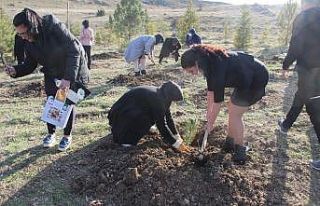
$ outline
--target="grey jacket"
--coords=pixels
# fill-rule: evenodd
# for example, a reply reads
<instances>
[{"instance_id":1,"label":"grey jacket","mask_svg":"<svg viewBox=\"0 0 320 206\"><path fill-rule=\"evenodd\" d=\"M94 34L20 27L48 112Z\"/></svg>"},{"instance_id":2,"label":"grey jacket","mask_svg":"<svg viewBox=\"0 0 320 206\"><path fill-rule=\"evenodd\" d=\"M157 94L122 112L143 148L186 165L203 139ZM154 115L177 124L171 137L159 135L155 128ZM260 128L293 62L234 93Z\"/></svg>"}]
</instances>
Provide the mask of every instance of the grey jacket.
<instances>
[{"instance_id":1,"label":"grey jacket","mask_svg":"<svg viewBox=\"0 0 320 206\"><path fill-rule=\"evenodd\" d=\"M128 62L129 63L134 61L141 57L141 56L146 54L150 54L153 52L156 41L155 37L151 35L145 35L138 37L130 42L124 54L126 62Z\"/></svg>"},{"instance_id":2,"label":"grey jacket","mask_svg":"<svg viewBox=\"0 0 320 206\"><path fill-rule=\"evenodd\" d=\"M45 15L42 20L42 26L38 38L33 42L26 41L25 47L26 53L26 58L24 63L13 67L16 69L16 77L19 77L27 75L33 72L37 66L39 64L43 66L42 72L47 75L53 78L62 78L72 82L77 81L84 83L88 82L89 76L89 71L87 67L87 61L84 49L74 35L68 30L64 24L60 22L54 15Z\"/></svg>"}]
</instances>

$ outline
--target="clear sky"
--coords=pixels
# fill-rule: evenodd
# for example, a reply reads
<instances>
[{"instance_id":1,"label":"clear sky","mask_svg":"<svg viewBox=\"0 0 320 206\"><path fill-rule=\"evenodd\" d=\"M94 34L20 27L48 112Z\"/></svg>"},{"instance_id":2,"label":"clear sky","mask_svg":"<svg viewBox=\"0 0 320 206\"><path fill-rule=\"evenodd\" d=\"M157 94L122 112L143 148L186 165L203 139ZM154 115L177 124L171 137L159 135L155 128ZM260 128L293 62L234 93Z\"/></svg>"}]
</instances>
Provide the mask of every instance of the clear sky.
<instances>
[{"instance_id":1,"label":"clear sky","mask_svg":"<svg viewBox=\"0 0 320 206\"><path fill-rule=\"evenodd\" d=\"M205 0L207 1L211 1L224 2L234 4L252 4L256 3L263 4L283 4L287 2L287 0ZM297 0L298 4L300 1L301 0Z\"/></svg>"}]
</instances>

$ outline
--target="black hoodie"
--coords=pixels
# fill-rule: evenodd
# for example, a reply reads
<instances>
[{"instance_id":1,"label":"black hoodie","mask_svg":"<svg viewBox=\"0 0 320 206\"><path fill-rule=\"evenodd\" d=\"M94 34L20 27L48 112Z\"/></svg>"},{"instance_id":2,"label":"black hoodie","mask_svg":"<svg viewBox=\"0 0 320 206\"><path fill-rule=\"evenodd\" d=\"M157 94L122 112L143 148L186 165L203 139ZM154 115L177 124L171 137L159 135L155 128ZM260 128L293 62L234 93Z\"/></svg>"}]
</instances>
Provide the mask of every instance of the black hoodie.
<instances>
[{"instance_id":1,"label":"black hoodie","mask_svg":"<svg viewBox=\"0 0 320 206\"><path fill-rule=\"evenodd\" d=\"M176 135L178 134L173 121L170 110L171 101L179 101L183 99L182 92L178 86L170 81L165 83L161 87L149 86L141 86L134 88L127 92L113 105L108 114L109 123L112 128L112 133L120 134L124 131L113 131L117 128L121 128L121 130L126 130L128 126L132 129L140 130L146 126L149 128L155 123L166 143L172 145L176 143L177 139ZM134 113L138 115L131 117L133 116L128 117L127 113ZM132 118L129 121L128 118ZM117 126L121 124L121 127ZM142 125L142 128L138 128Z\"/></svg>"}]
</instances>

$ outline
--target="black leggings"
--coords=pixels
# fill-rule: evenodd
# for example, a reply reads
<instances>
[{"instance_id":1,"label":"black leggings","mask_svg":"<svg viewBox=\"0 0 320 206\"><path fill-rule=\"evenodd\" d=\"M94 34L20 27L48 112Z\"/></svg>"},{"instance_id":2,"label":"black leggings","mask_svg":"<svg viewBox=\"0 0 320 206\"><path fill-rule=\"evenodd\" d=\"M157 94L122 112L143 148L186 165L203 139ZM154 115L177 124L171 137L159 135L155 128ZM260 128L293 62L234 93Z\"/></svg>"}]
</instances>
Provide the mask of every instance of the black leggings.
<instances>
[{"instance_id":1,"label":"black leggings","mask_svg":"<svg viewBox=\"0 0 320 206\"><path fill-rule=\"evenodd\" d=\"M47 97L51 96L55 96L58 89L55 84L54 79L53 77L48 77L50 76L45 75L45 90ZM64 129L64 135L68 136L71 134L73 126L74 126L76 112L75 114L75 106L71 113L66 126ZM50 134L54 134L56 130L56 126L51 124L47 123L48 133Z\"/></svg>"},{"instance_id":2,"label":"black leggings","mask_svg":"<svg viewBox=\"0 0 320 206\"><path fill-rule=\"evenodd\" d=\"M91 46L83 46L84 49L86 53L88 60L88 65L87 63L88 69L91 69Z\"/></svg>"}]
</instances>

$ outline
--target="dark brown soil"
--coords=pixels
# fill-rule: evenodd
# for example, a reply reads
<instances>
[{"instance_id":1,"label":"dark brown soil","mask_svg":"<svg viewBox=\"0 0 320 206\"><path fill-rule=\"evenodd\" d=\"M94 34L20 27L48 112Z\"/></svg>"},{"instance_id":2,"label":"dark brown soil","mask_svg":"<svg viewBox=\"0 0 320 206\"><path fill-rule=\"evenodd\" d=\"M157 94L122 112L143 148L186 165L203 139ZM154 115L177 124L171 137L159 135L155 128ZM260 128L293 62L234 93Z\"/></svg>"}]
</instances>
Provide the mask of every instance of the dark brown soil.
<instances>
[{"instance_id":1,"label":"dark brown soil","mask_svg":"<svg viewBox=\"0 0 320 206\"><path fill-rule=\"evenodd\" d=\"M38 97L45 96L44 83L45 82L41 81L39 82L31 82L23 84L21 83L17 85L15 85L10 89L6 90L8 91L8 95L15 97L27 98L32 97Z\"/></svg>"},{"instance_id":2,"label":"dark brown soil","mask_svg":"<svg viewBox=\"0 0 320 206\"><path fill-rule=\"evenodd\" d=\"M121 53L117 52L104 52L106 53L101 53L92 55L91 58L93 60L104 60L114 58L121 58L123 55Z\"/></svg>"},{"instance_id":3,"label":"dark brown soil","mask_svg":"<svg viewBox=\"0 0 320 206\"><path fill-rule=\"evenodd\" d=\"M266 189L267 183L261 180L261 174L247 174L251 166L239 166L233 164L230 154L226 154L220 151L221 146L224 140L224 134L225 128L218 127L209 138L207 152L209 160L204 167L197 167L194 163L194 158L198 148L193 148L192 154L180 154L175 152L163 143L158 135L149 135L144 138L138 146L131 148L121 148L113 143L111 136L106 137L105 142L97 147L85 157L81 161L84 166L90 163L90 170L83 169L84 172L77 175L71 184L74 192L97 198L107 205L218 205L230 205L234 204L243 205L262 205L266 203ZM258 163L254 163L259 167L264 168ZM248 165L252 164L250 159Z\"/></svg>"},{"instance_id":4,"label":"dark brown soil","mask_svg":"<svg viewBox=\"0 0 320 206\"><path fill-rule=\"evenodd\" d=\"M171 80L180 83L179 79L181 78L178 73L181 72L179 69L174 69L163 71L165 70L156 69L152 69L154 70L149 71L149 69L147 75L139 76L138 77L131 75L122 75L124 74L119 75L112 79L107 82L112 84L115 86L124 86L133 87L143 85L151 85L160 86L163 82Z\"/></svg>"},{"instance_id":5,"label":"dark brown soil","mask_svg":"<svg viewBox=\"0 0 320 206\"><path fill-rule=\"evenodd\" d=\"M248 140L254 145L252 151L248 152L248 160L245 166L233 164L232 155L221 151L221 147L225 139L227 129L225 125L217 125L214 130L208 138L208 143L205 151L208 161L204 166L200 167L195 164L199 146L194 140L191 154L178 154L162 142L159 134L148 135L142 139L138 146L130 148L123 148L113 143L111 135L107 136L102 143L86 153L79 162L81 167L70 181L74 193L84 195L92 199L96 199L105 205L275 205L296 204L298 199L302 203L305 196L294 193L284 185L287 175L293 183L304 177L309 178L309 172L308 168L289 160L286 150L285 138L276 133L276 138L263 139L259 138L261 133L258 129L249 127L247 131ZM154 70L146 76L138 77L127 75L120 75L114 78L109 83L122 86L159 85L169 78L178 82L179 78L175 71L166 72L167 77L163 75L162 70ZM262 109L279 104L279 93L271 89L267 93L268 101L264 99L254 106L254 109ZM206 90L201 90L192 97L192 101L201 108L205 108ZM283 193L295 195L294 202L289 202ZM203 129L199 128L199 132L194 139L196 140L203 136ZM183 111L174 113L175 117L183 115ZM294 190L304 192L302 187L297 186ZM299 171L294 175L286 171ZM184 132L180 131L183 137ZM229 95L231 91L226 91Z\"/></svg>"}]
</instances>

